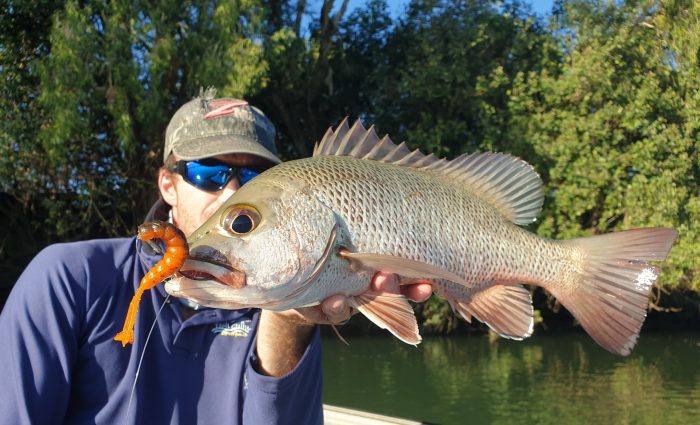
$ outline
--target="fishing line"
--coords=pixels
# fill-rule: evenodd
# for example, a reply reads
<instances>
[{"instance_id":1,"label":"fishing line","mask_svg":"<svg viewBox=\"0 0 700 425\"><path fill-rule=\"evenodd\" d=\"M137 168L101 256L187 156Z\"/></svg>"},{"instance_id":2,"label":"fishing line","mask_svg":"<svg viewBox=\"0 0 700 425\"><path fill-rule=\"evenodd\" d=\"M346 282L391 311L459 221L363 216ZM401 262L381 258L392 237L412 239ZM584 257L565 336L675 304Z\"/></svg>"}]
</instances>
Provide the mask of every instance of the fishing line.
<instances>
[{"instance_id":1,"label":"fishing line","mask_svg":"<svg viewBox=\"0 0 700 425\"><path fill-rule=\"evenodd\" d=\"M350 345L342 336L336 326L336 325L331 323L330 325L333 330L338 338L347 346L351 346Z\"/></svg>"},{"instance_id":2,"label":"fishing line","mask_svg":"<svg viewBox=\"0 0 700 425\"><path fill-rule=\"evenodd\" d=\"M338 329L335 325L343 325L347 323L350 319L356 310L352 307L350 307L350 316L345 320L341 322L335 323L333 323L330 319L327 314L324 314L326 319L330 325L333 330L335 334L346 346L350 346L350 344L343 338Z\"/></svg>"},{"instance_id":3,"label":"fishing line","mask_svg":"<svg viewBox=\"0 0 700 425\"><path fill-rule=\"evenodd\" d=\"M135 391L137 382L144 357L145 353L147 347L152 333L157 323L157 320L163 309L168 302L170 298L170 294L168 294L159 309L147 335L141 355L138 363L133 385L131 391L128 403L124 424L126 424L128 420L133 398Z\"/></svg>"}]
</instances>

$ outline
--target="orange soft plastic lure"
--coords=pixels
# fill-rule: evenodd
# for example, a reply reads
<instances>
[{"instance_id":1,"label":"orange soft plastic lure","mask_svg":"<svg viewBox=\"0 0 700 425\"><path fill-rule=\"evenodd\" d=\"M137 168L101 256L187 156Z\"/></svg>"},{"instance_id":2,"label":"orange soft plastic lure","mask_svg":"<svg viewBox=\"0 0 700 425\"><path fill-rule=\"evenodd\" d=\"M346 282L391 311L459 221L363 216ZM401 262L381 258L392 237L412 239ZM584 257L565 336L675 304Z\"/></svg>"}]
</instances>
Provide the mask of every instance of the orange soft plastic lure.
<instances>
[{"instance_id":1,"label":"orange soft plastic lure","mask_svg":"<svg viewBox=\"0 0 700 425\"><path fill-rule=\"evenodd\" d=\"M123 330L116 335L114 339L121 342L123 346L133 343L134 336L133 332L140 300L144 291L152 288L169 276L177 272L185 262L189 251L185 235L176 227L170 223L159 221L143 223L138 230L138 239L142 240L161 239L165 244L165 252L163 257L158 263L154 265L142 279L129 305L124 325Z\"/></svg>"}]
</instances>

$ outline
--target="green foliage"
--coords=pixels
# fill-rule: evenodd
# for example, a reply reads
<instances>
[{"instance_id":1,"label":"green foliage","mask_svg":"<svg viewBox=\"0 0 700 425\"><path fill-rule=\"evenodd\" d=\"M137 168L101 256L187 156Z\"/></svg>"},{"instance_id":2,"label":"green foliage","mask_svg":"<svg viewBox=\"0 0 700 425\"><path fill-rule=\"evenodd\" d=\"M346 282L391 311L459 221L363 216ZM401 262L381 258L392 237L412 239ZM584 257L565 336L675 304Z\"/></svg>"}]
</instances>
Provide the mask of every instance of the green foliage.
<instances>
[{"instance_id":1,"label":"green foliage","mask_svg":"<svg viewBox=\"0 0 700 425\"><path fill-rule=\"evenodd\" d=\"M520 75L513 89L509 105L516 112L509 130L529 139L549 190L542 221L537 229L541 235L565 238L647 226L664 226L678 229L680 236L665 267L661 283L676 287L700 289L698 250L700 245L697 210L699 177L696 120L697 106L692 99L697 91L697 76L690 62L682 63L683 56L669 49L668 33L657 28L655 22L663 16L664 9L653 10L646 1L619 6L580 1L568 3L559 19L558 33L576 34L565 40L564 50L568 53L556 73Z\"/></svg>"},{"instance_id":2,"label":"green foliage","mask_svg":"<svg viewBox=\"0 0 700 425\"><path fill-rule=\"evenodd\" d=\"M375 92L368 95L374 96L372 115L383 130L390 131L395 137L423 150L450 157L476 150L507 150L517 155L524 155L522 139L508 140L504 138L510 114L507 107L509 91L516 75L523 70L537 72L557 58L545 29L534 17L526 15L517 2L503 2L412 1L404 15L389 36L383 53L387 58L376 67L378 86Z\"/></svg>"},{"instance_id":3,"label":"green foliage","mask_svg":"<svg viewBox=\"0 0 700 425\"><path fill-rule=\"evenodd\" d=\"M443 299L433 296L419 306L419 312L422 317L422 327L429 333L437 333L444 334L453 332L457 327L459 323L458 319L455 315L451 313L449 304Z\"/></svg>"},{"instance_id":4,"label":"green foliage","mask_svg":"<svg viewBox=\"0 0 700 425\"><path fill-rule=\"evenodd\" d=\"M14 4L14 13L0 13L0 105L0 216L4 218L0 223L0 299L4 300L11 284L38 249L46 245L51 239L44 233L43 220L30 220L26 217L36 206L33 192L37 186L45 185L50 179L43 171L49 169L48 158L34 148L45 113L37 100L36 87L40 81L36 61L48 53L49 47L46 28L50 27L52 14L62 5L55 1L42 1L35 4L22 3Z\"/></svg>"},{"instance_id":5,"label":"green foliage","mask_svg":"<svg viewBox=\"0 0 700 425\"><path fill-rule=\"evenodd\" d=\"M353 96L344 96L345 92L338 92L337 87L346 85L346 81L338 78L349 63L343 59L343 45L339 30L347 9L347 0L336 8L332 0L323 1L319 11L312 12L320 19L310 21L306 29L302 24L305 15L309 14L307 2L301 0L295 5L290 2L271 2L263 43L263 56L268 64L269 73L266 86L253 100L261 107L278 127L279 135L278 139L282 157L289 158L309 156L314 142L318 141L330 124L338 122L342 117L346 102L353 104ZM353 79L363 78L361 73L353 76Z\"/></svg>"}]
</instances>

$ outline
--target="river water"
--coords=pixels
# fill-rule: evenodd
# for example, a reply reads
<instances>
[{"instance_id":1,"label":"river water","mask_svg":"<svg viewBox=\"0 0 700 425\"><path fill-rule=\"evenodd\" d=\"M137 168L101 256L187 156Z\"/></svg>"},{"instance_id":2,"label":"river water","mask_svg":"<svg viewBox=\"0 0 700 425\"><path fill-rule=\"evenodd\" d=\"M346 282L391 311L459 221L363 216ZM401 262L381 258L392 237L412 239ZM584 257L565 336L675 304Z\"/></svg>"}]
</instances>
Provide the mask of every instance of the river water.
<instances>
[{"instance_id":1,"label":"river water","mask_svg":"<svg viewBox=\"0 0 700 425\"><path fill-rule=\"evenodd\" d=\"M677 334L643 334L633 353L627 357L615 356L600 348L585 333L532 337L524 341L513 341L485 336L427 338L416 348L389 337L348 338L349 346L332 337L324 337L325 403L441 425L461 424L700 424L700 332Z\"/></svg>"}]
</instances>

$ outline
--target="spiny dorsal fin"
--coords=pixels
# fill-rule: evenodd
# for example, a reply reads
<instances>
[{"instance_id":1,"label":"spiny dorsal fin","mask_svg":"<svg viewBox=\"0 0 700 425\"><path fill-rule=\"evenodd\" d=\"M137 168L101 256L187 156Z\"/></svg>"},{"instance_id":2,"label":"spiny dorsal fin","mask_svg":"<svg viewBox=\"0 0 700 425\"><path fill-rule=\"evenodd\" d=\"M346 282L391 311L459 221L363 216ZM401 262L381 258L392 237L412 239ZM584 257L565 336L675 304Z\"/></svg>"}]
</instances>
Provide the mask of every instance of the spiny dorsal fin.
<instances>
[{"instance_id":1,"label":"spiny dorsal fin","mask_svg":"<svg viewBox=\"0 0 700 425\"><path fill-rule=\"evenodd\" d=\"M348 156L430 171L464 183L473 193L492 205L508 219L519 225L529 224L535 220L541 209L544 199L542 182L538 174L530 165L516 157L501 153L480 153L464 154L450 161L436 157L431 154L425 155L418 150L411 151L402 143L396 146L387 135L380 140L373 127L365 129L359 119L350 128L346 117L334 132L330 127L320 142L316 144L313 155Z\"/></svg>"}]
</instances>

